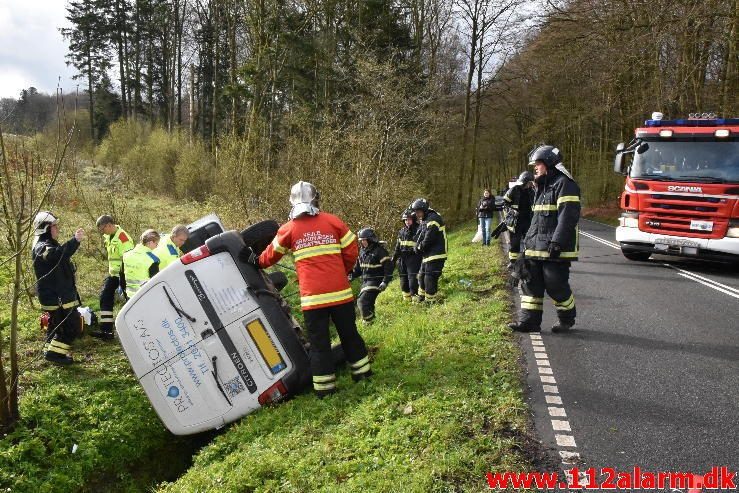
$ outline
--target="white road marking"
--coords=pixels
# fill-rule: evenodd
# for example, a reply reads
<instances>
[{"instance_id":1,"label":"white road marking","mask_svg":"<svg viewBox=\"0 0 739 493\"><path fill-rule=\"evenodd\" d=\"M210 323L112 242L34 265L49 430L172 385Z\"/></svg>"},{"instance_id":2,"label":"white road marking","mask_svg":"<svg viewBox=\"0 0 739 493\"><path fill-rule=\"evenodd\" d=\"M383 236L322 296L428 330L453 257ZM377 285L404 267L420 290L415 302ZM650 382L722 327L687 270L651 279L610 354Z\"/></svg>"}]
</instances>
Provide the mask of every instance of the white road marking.
<instances>
[{"instance_id":1,"label":"white road marking","mask_svg":"<svg viewBox=\"0 0 739 493\"><path fill-rule=\"evenodd\" d=\"M531 333L530 336L531 339L534 340L540 340L542 339L541 334L533 333Z\"/></svg>"},{"instance_id":2,"label":"white road marking","mask_svg":"<svg viewBox=\"0 0 739 493\"><path fill-rule=\"evenodd\" d=\"M732 297L739 299L739 289L729 286L719 282L699 275L693 272L682 269L679 268L667 263L663 263L661 264L676 271L682 277L693 281ZM606 240L586 232L580 230L580 234L595 241L615 249L620 249L619 245Z\"/></svg>"},{"instance_id":3,"label":"white road marking","mask_svg":"<svg viewBox=\"0 0 739 493\"><path fill-rule=\"evenodd\" d=\"M543 385L543 389L545 393L558 394L558 387L555 385Z\"/></svg>"},{"instance_id":4,"label":"white road marking","mask_svg":"<svg viewBox=\"0 0 739 493\"><path fill-rule=\"evenodd\" d=\"M545 398L547 404L554 404L563 405L562 400L560 396L556 395L546 395Z\"/></svg>"},{"instance_id":5,"label":"white road marking","mask_svg":"<svg viewBox=\"0 0 739 493\"><path fill-rule=\"evenodd\" d=\"M553 429L556 431L571 431L571 428L569 422L565 420L551 420Z\"/></svg>"},{"instance_id":6,"label":"white road marking","mask_svg":"<svg viewBox=\"0 0 739 493\"><path fill-rule=\"evenodd\" d=\"M542 354L546 354L546 349L542 346L533 346L534 351Z\"/></svg>"},{"instance_id":7,"label":"white road marking","mask_svg":"<svg viewBox=\"0 0 739 493\"><path fill-rule=\"evenodd\" d=\"M542 382L543 383L548 383L555 384L557 383L554 377L553 376L545 375L540 375L540 379Z\"/></svg>"},{"instance_id":8,"label":"white road marking","mask_svg":"<svg viewBox=\"0 0 739 493\"><path fill-rule=\"evenodd\" d=\"M538 366L550 366L549 361L546 359L537 359L536 362Z\"/></svg>"},{"instance_id":9,"label":"white road marking","mask_svg":"<svg viewBox=\"0 0 739 493\"><path fill-rule=\"evenodd\" d=\"M538 367L539 374L544 375L552 375L553 373L553 369L552 371L551 367L540 367L542 366Z\"/></svg>"},{"instance_id":10,"label":"white road marking","mask_svg":"<svg viewBox=\"0 0 739 493\"><path fill-rule=\"evenodd\" d=\"M543 352L539 352L535 353L535 358L540 359L547 359L548 357L545 351Z\"/></svg>"},{"instance_id":11,"label":"white road marking","mask_svg":"<svg viewBox=\"0 0 739 493\"><path fill-rule=\"evenodd\" d=\"M550 415L550 416L557 417L567 417L566 412L564 408L562 407L557 407L551 406L547 408Z\"/></svg>"},{"instance_id":12,"label":"white road marking","mask_svg":"<svg viewBox=\"0 0 739 493\"><path fill-rule=\"evenodd\" d=\"M532 340L532 345L537 346L543 346L543 342L542 341Z\"/></svg>"},{"instance_id":13,"label":"white road marking","mask_svg":"<svg viewBox=\"0 0 739 493\"><path fill-rule=\"evenodd\" d=\"M580 457L579 453L575 452L567 451L559 451L559 454L564 464L571 464L577 462L580 458Z\"/></svg>"},{"instance_id":14,"label":"white road marking","mask_svg":"<svg viewBox=\"0 0 739 493\"><path fill-rule=\"evenodd\" d=\"M567 447L575 447L577 446L573 436L569 435L564 435L556 434L555 437L558 446Z\"/></svg>"}]
</instances>

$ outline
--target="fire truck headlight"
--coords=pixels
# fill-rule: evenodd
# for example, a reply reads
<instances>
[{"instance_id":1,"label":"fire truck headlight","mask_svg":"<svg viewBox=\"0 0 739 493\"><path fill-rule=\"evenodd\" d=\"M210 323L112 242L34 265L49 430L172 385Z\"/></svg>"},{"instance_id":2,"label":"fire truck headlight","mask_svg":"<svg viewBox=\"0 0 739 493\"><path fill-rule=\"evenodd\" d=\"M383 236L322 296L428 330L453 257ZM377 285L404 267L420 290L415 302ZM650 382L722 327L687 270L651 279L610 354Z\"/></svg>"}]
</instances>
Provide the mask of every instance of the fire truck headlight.
<instances>
[{"instance_id":1,"label":"fire truck headlight","mask_svg":"<svg viewBox=\"0 0 739 493\"><path fill-rule=\"evenodd\" d=\"M673 131L669 129L662 129L664 130L660 130L659 135L662 138L669 138L673 136Z\"/></svg>"},{"instance_id":2,"label":"fire truck headlight","mask_svg":"<svg viewBox=\"0 0 739 493\"><path fill-rule=\"evenodd\" d=\"M639 228L639 214L631 212L624 212L619 219L619 225L622 227Z\"/></svg>"},{"instance_id":3,"label":"fire truck headlight","mask_svg":"<svg viewBox=\"0 0 739 493\"><path fill-rule=\"evenodd\" d=\"M733 238L739 238L739 219L731 219L729 222L728 228L726 233L726 237Z\"/></svg>"}]
</instances>

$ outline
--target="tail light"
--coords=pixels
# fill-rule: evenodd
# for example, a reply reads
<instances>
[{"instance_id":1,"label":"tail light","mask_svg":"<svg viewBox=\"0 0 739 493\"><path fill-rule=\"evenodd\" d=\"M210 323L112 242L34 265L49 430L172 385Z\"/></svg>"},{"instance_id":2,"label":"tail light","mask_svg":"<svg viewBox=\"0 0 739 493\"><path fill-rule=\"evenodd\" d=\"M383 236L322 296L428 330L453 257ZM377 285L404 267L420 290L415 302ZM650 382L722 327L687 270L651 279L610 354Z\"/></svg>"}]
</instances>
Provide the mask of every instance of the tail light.
<instances>
[{"instance_id":1,"label":"tail light","mask_svg":"<svg viewBox=\"0 0 739 493\"><path fill-rule=\"evenodd\" d=\"M204 245L184 255L180 259L184 265L187 265L200 260L209 256L211 253L207 246Z\"/></svg>"},{"instance_id":2,"label":"tail light","mask_svg":"<svg viewBox=\"0 0 739 493\"><path fill-rule=\"evenodd\" d=\"M287 390L281 380L267 389L266 391L259 395L258 400L259 404L263 406L270 403L275 403L280 401L287 396Z\"/></svg>"}]
</instances>

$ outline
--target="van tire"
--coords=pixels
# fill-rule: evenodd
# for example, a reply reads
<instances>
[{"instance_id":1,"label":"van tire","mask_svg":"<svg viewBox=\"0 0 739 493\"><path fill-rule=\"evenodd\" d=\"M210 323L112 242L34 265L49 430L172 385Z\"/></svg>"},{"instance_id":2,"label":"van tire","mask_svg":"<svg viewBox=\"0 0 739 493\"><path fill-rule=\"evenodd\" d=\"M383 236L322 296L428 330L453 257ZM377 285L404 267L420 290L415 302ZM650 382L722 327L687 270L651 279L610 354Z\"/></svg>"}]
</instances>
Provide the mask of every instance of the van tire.
<instances>
[{"instance_id":1,"label":"van tire","mask_svg":"<svg viewBox=\"0 0 739 493\"><path fill-rule=\"evenodd\" d=\"M252 225L241 231L240 235L245 244L246 247L251 247L257 255L260 255L267 247L276 235L279 228L279 223L274 220L265 220Z\"/></svg>"},{"instance_id":2,"label":"van tire","mask_svg":"<svg viewBox=\"0 0 739 493\"><path fill-rule=\"evenodd\" d=\"M288 283L287 275L286 277L285 273L278 271L268 273L268 277L274 286L277 291L282 291Z\"/></svg>"}]
</instances>

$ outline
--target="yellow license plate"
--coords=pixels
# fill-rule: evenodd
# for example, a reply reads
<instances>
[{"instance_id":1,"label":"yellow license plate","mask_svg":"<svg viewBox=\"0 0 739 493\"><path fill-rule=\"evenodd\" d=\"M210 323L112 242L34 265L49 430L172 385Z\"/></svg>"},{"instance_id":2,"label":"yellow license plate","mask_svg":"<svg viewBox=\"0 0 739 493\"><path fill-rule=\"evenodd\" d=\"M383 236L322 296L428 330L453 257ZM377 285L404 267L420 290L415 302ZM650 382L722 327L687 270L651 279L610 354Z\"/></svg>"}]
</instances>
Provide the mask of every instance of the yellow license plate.
<instances>
[{"instance_id":1,"label":"yellow license plate","mask_svg":"<svg viewBox=\"0 0 739 493\"><path fill-rule=\"evenodd\" d=\"M247 323L246 328L253 341L271 372L275 374L286 368L286 364L276 347L261 321L258 319Z\"/></svg>"}]
</instances>

